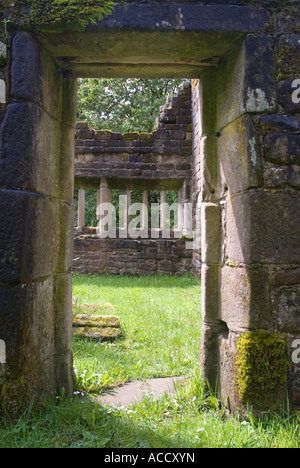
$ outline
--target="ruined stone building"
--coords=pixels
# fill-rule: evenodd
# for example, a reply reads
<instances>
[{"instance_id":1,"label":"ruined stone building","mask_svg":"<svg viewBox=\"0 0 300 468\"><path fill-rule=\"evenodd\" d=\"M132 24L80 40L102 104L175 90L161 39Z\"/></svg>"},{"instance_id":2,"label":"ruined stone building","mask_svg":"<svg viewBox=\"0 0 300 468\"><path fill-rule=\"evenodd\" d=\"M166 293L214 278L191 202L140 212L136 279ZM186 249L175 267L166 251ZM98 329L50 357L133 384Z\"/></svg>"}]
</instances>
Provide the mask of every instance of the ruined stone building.
<instances>
[{"instance_id":1,"label":"ruined stone building","mask_svg":"<svg viewBox=\"0 0 300 468\"><path fill-rule=\"evenodd\" d=\"M192 116L190 83L187 81L177 96L168 98L167 103L161 107L153 133L115 133L108 131L91 131L85 123L78 123L76 127L74 177L75 175L75 188L79 189L78 227L75 236L73 271L77 273L146 275L161 274L184 274L192 272L200 275L199 260L199 249L187 248L186 231L181 228L181 233L177 237L173 230L166 234L166 220L161 216L158 232L153 232L148 224L149 209L144 222L146 232L142 229L141 237L134 239L127 232L127 225L120 229L113 237L99 238L95 229L85 228L85 189L98 189L98 203L112 202L112 189L122 189L127 196L127 204L129 209L131 198L131 190L139 190L143 193L141 200L145 207L149 208L149 191L154 190L160 191L160 203L166 203L166 191L178 192L178 201L183 204L191 202L192 172ZM195 257L193 266L193 251Z\"/></svg>"},{"instance_id":2,"label":"ruined stone building","mask_svg":"<svg viewBox=\"0 0 300 468\"><path fill-rule=\"evenodd\" d=\"M0 402L4 409L15 414L25 408L32 394L49 395L64 388L67 395L73 392L72 347L72 281L74 230L74 179L82 187L100 160L101 171L105 171L104 147L108 148L114 165L101 174L103 192L123 180L125 191L138 178L156 186L163 193L168 187L152 177L152 168L166 173L160 178L180 192L183 180L190 180L191 193L184 195L199 208L197 229L201 240L201 263L194 257L201 269L203 319L199 370L214 389L217 384L222 401L233 411L244 411L249 404L255 411L278 410L288 397L291 408L300 408L300 176L300 0L216 0L119 2L103 19L88 24L56 23L37 17L36 6L23 8L21 0L8 7L6 0L1 6L0 77L0 289ZM75 165L76 83L78 77L174 77L191 79L191 131L175 134L164 144L162 139L168 123L164 122L150 138L139 134L131 137L95 134L85 127L77 128ZM172 153L166 159L161 148L167 148L172 142ZM173 180L170 174L172 165L179 174ZM101 182L97 174L94 187L100 188ZM185 158L191 150L191 165ZM183 150L179 162L178 147Z\"/></svg>"}]
</instances>

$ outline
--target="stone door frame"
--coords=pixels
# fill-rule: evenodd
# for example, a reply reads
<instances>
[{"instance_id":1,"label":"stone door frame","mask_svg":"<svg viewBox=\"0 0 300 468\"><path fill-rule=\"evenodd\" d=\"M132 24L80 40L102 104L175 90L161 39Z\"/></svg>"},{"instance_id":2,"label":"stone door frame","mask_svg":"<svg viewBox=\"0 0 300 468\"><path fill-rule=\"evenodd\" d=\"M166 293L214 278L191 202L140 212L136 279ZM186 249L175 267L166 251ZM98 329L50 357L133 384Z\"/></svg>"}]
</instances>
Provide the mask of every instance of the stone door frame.
<instances>
[{"instance_id":1,"label":"stone door frame","mask_svg":"<svg viewBox=\"0 0 300 468\"><path fill-rule=\"evenodd\" d=\"M282 158L295 137L296 117L289 121L282 119L282 108L278 106L281 86L292 86L291 75L278 83L277 54L282 46L282 32L270 31L271 12L258 6L179 4L164 3L160 6L136 3L120 4L111 15L95 26L89 26L85 33L32 33L20 30L10 32L7 65L1 73L6 82L7 104L2 116L0 164L0 253L1 339L6 345L6 362L0 365L2 407L12 412L22 409L32 394L46 395L63 390L70 395L73 389L71 275L74 213L73 200L74 131L76 118L76 77L101 77L193 77L193 122L194 127L193 162L194 170L193 197L200 202L202 259L202 298L203 324L201 348L201 368L204 378L214 388L217 380L223 400L229 400L231 409L243 408L247 403L234 385L236 350L240 336L262 329L275 336L284 334L288 351L299 330L299 320L292 324L279 306L288 287L297 289L299 282L299 242L297 234L299 195L295 183L284 185L271 181L275 146L281 143ZM299 402L297 369L289 367L289 394ZM297 112L287 96L285 115ZM297 51L293 34L287 31L286 38ZM288 141L284 139L281 125L288 127Z\"/></svg>"}]
</instances>

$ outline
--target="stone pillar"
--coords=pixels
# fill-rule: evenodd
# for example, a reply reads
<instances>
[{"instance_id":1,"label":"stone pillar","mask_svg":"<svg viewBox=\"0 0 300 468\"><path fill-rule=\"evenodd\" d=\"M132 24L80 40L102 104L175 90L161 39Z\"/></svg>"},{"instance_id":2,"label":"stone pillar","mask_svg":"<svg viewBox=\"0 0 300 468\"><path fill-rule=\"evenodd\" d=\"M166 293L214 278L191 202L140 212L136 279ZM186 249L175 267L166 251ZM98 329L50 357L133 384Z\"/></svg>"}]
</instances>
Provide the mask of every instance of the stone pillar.
<instances>
[{"instance_id":1,"label":"stone pillar","mask_svg":"<svg viewBox=\"0 0 300 468\"><path fill-rule=\"evenodd\" d=\"M178 219L179 229L181 229L183 236L192 236L192 218L193 214L190 210L190 196L189 191L188 182L185 180L178 194L178 200L179 208Z\"/></svg>"},{"instance_id":2,"label":"stone pillar","mask_svg":"<svg viewBox=\"0 0 300 468\"><path fill-rule=\"evenodd\" d=\"M166 193L165 189L162 189L160 192L160 229L162 232L163 233L166 229Z\"/></svg>"},{"instance_id":3,"label":"stone pillar","mask_svg":"<svg viewBox=\"0 0 300 468\"><path fill-rule=\"evenodd\" d=\"M144 190L143 193L143 197L142 202L144 206L145 207L147 208L147 212L146 209L143 210L142 217L143 217L142 222L141 230L146 231L148 231L148 209L149 197L148 190Z\"/></svg>"},{"instance_id":4,"label":"stone pillar","mask_svg":"<svg viewBox=\"0 0 300 468\"><path fill-rule=\"evenodd\" d=\"M259 414L265 410L278 410L285 401L287 392L292 403L299 407L300 395L299 389L300 373L292 358L295 341L300 331L300 322L296 317L296 310L300 308L299 281L300 245L299 241L300 209L298 160L299 104L293 102L293 84L300 69L292 69L292 57L299 55L299 43L294 35L281 36L274 48L274 38L267 36L250 36L245 39L243 46L231 54L214 75L209 71L202 74L199 94L202 116L199 142L201 158L198 184L201 201L202 273L202 299L203 321L201 352L201 362L204 378L208 379L213 389L217 381L221 395L232 411L246 411L247 405ZM288 56L282 61L285 52Z\"/></svg>"},{"instance_id":5,"label":"stone pillar","mask_svg":"<svg viewBox=\"0 0 300 468\"><path fill-rule=\"evenodd\" d=\"M184 234L184 198L185 198L183 193L184 191L184 187L183 187L179 190L178 195L178 236L181 235L181 238Z\"/></svg>"},{"instance_id":6,"label":"stone pillar","mask_svg":"<svg viewBox=\"0 0 300 468\"><path fill-rule=\"evenodd\" d=\"M131 204L131 191L128 187L126 190L126 210L124 216L125 227L126 229L127 230L131 220L131 217L129 213L129 208Z\"/></svg>"},{"instance_id":7,"label":"stone pillar","mask_svg":"<svg viewBox=\"0 0 300 468\"><path fill-rule=\"evenodd\" d=\"M97 193L97 204L98 202L97 211L97 217L100 223L100 234L106 232L108 228L112 226L112 215L113 217L112 208L112 190L109 186L106 179L101 178L100 187ZM104 217L105 219L105 225L102 225L102 219L104 224Z\"/></svg>"},{"instance_id":8,"label":"stone pillar","mask_svg":"<svg viewBox=\"0 0 300 468\"><path fill-rule=\"evenodd\" d=\"M78 194L78 228L81 228L85 226L85 190L83 189L79 189Z\"/></svg>"},{"instance_id":9,"label":"stone pillar","mask_svg":"<svg viewBox=\"0 0 300 468\"><path fill-rule=\"evenodd\" d=\"M130 221L129 206L130 208L131 202L131 192L129 188L126 188L125 193L125 195L121 196L120 199L120 211L122 214L123 224L119 229L119 237L123 239L128 237L128 228Z\"/></svg>"},{"instance_id":10,"label":"stone pillar","mask_svg":"<svg viewBox=\"0 0 300 468\"><path fill-rule=\"evenodd\" d=\"M24 410L33 395L50 396L64 387L66 394L71 394L73 382L72 357L71 349L72 339L71 271L74 217L73 187L74 132L76 113L76 81L71 74L62 74L56 64L29 33L19 32L12 38L6 76L10 77L8 103L3 118L0 131L0 256L1 260L0 275L0 320L1 324L0 339L5 343L6 363L1 368L0 400L2 408L12 414L17 415Z\"/></svg>"}]
</instances>

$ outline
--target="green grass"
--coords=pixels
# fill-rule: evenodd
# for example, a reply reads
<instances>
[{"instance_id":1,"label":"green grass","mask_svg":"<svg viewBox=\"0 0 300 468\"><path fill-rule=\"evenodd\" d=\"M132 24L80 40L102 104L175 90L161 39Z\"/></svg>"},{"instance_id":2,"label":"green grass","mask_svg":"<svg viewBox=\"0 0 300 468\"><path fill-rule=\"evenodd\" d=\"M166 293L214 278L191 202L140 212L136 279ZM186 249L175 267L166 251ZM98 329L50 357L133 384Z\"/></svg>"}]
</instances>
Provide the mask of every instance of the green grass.
<instances>
[{"instance_id":1,"label":"green grass","mask_svg":"<svg viewBox=\"0 0 300 468\"><path fill-rule=\"evenodd\" d=\"M199 364L199 349L201 325L200 298L200 282L191 276L177 277L168 277L158 276L149 278L107 277L96 277L76 276L73 280L73 295L78 297L77 312L81 304L102 303L111 303L112 308L104 309L103 314L116 315L120 318L123 339L112 343L99 343L88 340L74 340L73 350L74 354L74 366L77 378L76 389L100 393L103 387L119 385L128 381L171 376L190 375Z\"/></svg>"},{"instance_id":2,"label":"green grass","mask_svg":"<svg viewBox=\"0 0 300 468\"><path fill-rule=\"evenodd\" d=\"M242 421L235 417L225 415L216 398L204 395L201 380L195 374L188 386L178 388L176 394L155 400L152 396L145 396L142 401L128 408L108 408L101 406L89 396L78 396L73 399L60 398L54 403L45 401L43 408L38 412L29 409L18 421L12 422L3 418L0 430L0 448L172 448L300 448L300 417L286 413L258 421L251 417L249 421Z\"/></svg>"},{"instance_id":3,"label":"green grass","mask_svg":"<svg viewBox=\"0 0 300 468\"><path fill-rule=\"evenodd\" d=\"M114 308L108 311L120 316L125 338L115 344L98 344L83 340L74 342L75 366L77 370L77 391L72 398L58 397L53 401L45 401L41 409L29 408L18 421L12 421L5 415L0 421L0 448L7 448L208 448L300 448L300 416L286 411L258 421L250 413L248 421L241 420L226 413L215 396L206 394L198 371L199 347L199 327L201 320L199 313L200 298L199 281L191 277L177 278L116 278L74 277L74 292L80 303L110 302ZM88 391L102 392L104 385L114 385L133 379L168 375L189 375L187 385L177 385L175 394L156 399L152 395L145 396L143 400L127 408L102 407Z\"/></svg>"}]
</instances>

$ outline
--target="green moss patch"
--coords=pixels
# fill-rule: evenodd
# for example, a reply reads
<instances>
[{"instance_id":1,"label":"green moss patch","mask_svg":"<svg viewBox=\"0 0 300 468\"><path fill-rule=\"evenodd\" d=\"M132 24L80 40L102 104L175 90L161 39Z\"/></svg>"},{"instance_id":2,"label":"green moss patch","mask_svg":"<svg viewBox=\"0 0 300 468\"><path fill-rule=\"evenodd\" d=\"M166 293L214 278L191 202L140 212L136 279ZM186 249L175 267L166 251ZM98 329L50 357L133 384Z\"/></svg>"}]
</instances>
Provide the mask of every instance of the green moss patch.
<instances>
[{"instance_id":1,"label":"green moss patch","mask_svg":"<svg viewBox=\"0 0 300 468\"><path fill-rule=\"evenodd\" d=\"M264 409L275 410L279 409L286 396L287 382L288 358L286 352L286 343L275 334L271 334L261 330L253 333L246 333L239 338L235 357L235 389L239 399L244 404L249 404L257 409Z\"/></svg>"},{"instance_id":2,"label":"green moss patch","mask_svg":"<svg viewBox=\"0 0 300 468\"><path fill-rule=\"evenodd\" d=\"M73 327L73 336L83 339L87 338L90 339L113 341L121 336L121 332L120 329L112 327L101 328L95 327Z\"/></svg>"},{"instance_id":3,"label":"green moss patch","mask_svg":"<svg viewBox=\"0 0 300 468\"><path fill-rule=\"evenodd\" d=\"M278 56L277 63L277 76L278 80L281 80L291 78L296 78L299 76L300 62L300 49L292 46L285 46L280 52Z\"/></svg>"},{"instance_id":4,"label":"green moss patch","mask_svg":"<svg viewBox=\"0 0 300 468\"><path fill-rule=\"evenodd\" d=\"M117 316L105 314L109 310L113 309L113 306L109 303L94 303L92 304L84 304L79 306L75 305L73 307L73 316L72 320L73 336L82 339L86 338L88 339L105 340L112 341L121 337L122 334L120 326L120 320ZM99 314L103 311L104 315Z\"/></svg>"},{"instance_id":5,"label":"green moss patch","mask_svg":"<svg viewBox=\"0 0 300 468\"><path fill-rule=\"evenodd\" d=\"M73 315L73 327L113 327L120 328L120 321L118 317L114 316L92 315L80 314L76 314L78 315Z\"/></svg>"},{"instance_id":6,"label":"green moss patch","mask_svg":"<svg viewBox=\"0 0 300 468\"><path fill-rule=\"evenodd\" d=\"M84 30L88 23L94 24L97 20L101 20L104 16L111 13L114 5L118 0L90 0L86 1L78 0L16 0L12 3L11 0L4 0L0 8L0 13L8 17L10 21L42 31L60 32L67 30Z\"/></svg>"}]
</instances>

